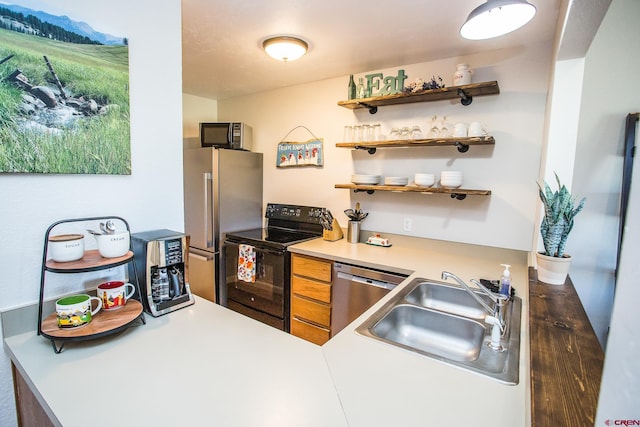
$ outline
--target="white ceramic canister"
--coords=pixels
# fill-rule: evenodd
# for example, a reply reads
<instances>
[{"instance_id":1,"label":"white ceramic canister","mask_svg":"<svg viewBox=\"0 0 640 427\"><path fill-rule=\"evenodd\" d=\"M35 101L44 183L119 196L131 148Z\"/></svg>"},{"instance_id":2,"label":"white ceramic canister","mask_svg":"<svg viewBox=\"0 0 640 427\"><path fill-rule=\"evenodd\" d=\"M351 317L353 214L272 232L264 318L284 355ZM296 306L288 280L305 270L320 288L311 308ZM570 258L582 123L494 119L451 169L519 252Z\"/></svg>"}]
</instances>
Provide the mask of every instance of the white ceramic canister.
<instances>
[{"instance_id":1,"label":"white ceramic canister","mask_svg":"<svg viewBox=\"0 0 640 427\"><path fill-rule=\"evenodd\" d=\"M453 86L457 86L466 85L471 83L471 78L472 70L470 70L468 64L458 64L457 69L453 77Z\"/></svg>"},{"instance_id":2,"label":"white ceramic canister","mask_svg":"<svg viewBox=\"0 0 640 427\"><path fill-rule=\"evenodd\" d=\"M84 255L84 235L80 234L65 234L63 235L59 235L49 236L48 240L49 244L49 250L52 260L58 262L68 262L81 259Z\"/></svg>"}]
</instances>

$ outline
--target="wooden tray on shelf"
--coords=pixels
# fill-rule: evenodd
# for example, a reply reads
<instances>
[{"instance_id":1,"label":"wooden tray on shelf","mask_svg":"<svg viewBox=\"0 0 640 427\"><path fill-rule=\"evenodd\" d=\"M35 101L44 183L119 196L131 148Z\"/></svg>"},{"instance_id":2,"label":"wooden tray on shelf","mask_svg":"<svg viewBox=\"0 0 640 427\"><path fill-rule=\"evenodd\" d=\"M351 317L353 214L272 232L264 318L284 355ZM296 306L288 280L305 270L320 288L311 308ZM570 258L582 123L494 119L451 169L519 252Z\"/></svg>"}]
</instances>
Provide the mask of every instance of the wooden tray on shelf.
<instances>
[{"instance_id":1,"label":"wooden tray on shelf","mask_svg":"<svg viewBox=\"0 0 640 427\"><path fill-rule=\"evenodd\" d=\"M76 261L66 262L57 262L50 259L47 260L45 265L47 270L51 271L66 272L79 272L102 268L111 265L116 266L128 262L133 256L133 252L129 251L124 256L113 258L103 258L97 250L89 250L84 253L84 257Z\"/></svg>"},{"instance_id":2,"label":"wooden tray on shelf","mask_svg":"<svg viewBox=\"0 0 640 427\"><path fill-rule=\"evenodd\" d=\"M99 337L118 330L127 326L138 318L143 310L142 304L136 300L132 299L127 301L126 305L122 308L111 311L101 310L94 316L89 324L80 327L72 328L59 328L57 325L57 317L55 312L46 317L43 321L41 327L43 336L51 339L66 340L79 340Z\"/></svg>"}]
</instances>

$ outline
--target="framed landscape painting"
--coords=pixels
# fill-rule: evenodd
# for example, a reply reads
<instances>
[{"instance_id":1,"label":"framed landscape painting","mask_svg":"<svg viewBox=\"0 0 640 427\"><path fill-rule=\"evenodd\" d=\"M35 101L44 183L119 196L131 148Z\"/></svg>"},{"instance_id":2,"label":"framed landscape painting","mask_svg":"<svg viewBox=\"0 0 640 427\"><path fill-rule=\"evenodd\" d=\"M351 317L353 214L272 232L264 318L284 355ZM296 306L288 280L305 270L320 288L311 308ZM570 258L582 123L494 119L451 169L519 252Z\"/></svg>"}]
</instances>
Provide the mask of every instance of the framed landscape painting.
<instances>
[{"instance_id":1,"label":"framed landscape painting","mask_svg":"<svg viewBox=\"0 0 640 427\"><path fill-rule=\"evenodd\" d=\"M66 11L60 9L61 5L86 4L88 2L48 2L36 0L0 0L0 173L102 174L131 175L128 39L122 36L103 33L92 29L100 24L76 18L80 10ZM56 9L47 10L55 5Z\"/></svg>"}]
</instances>

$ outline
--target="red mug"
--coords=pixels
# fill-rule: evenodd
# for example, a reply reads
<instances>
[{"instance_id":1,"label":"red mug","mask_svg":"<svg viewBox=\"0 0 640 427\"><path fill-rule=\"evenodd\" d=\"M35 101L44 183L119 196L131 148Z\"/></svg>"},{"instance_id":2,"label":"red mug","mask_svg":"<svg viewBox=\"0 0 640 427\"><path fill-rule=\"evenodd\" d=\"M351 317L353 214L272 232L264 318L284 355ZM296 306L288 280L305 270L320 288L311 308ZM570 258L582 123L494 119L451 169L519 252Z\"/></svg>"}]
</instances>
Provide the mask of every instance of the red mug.
<instances>
[{"instance_id":1,"label":"red mug","mask_svg":"<svg viewBox=\"0 0 640 427\"><path fill-rule=\"evenodd\" d=\"M108 281L97 286L97 295L102 301L102 308L107 311L121 308L125 305L127 300L134 294L135 288L133 284L120 281ZM127 288L130 288L130 292L127 294Z\"/></svg>"}]
</instances>

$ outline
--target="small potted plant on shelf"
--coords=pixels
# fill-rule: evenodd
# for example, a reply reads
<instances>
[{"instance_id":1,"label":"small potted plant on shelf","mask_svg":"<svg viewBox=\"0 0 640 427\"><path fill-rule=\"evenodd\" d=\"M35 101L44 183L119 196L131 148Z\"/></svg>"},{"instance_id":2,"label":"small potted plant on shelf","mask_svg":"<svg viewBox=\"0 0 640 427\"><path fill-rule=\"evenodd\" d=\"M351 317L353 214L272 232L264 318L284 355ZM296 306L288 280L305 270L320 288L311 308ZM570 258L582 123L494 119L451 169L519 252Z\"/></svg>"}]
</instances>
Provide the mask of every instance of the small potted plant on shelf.
<instances>
[{"instance_id":1,"label":"small potted plant on shelf","mask_svg":"<svg viewBox=\"0 0 640 427\"><path fill-rule=\"evenodd\" d=\"M565 254L565 247L568 236L573 227L575 216L583 209L586 199L582 198L576 207L573 197L566 187L562 185L558 176L554 173L558 186L558 190L552 191L549 185L544 181L544 188L538 183L540 198L544 207L544 215L540 228L545 251L536 253L538 280L545 283L557 285L564 285L568 272L572 256Z\"/></svg>"}]
</instances>

